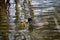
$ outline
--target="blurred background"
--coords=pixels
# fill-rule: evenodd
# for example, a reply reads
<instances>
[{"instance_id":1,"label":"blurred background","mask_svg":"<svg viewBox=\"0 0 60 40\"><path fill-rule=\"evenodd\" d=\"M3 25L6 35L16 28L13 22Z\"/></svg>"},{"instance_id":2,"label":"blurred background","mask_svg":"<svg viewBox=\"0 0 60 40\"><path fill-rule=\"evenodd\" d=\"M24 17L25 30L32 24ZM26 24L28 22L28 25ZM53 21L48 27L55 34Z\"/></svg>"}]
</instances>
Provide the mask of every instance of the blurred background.
<instances>
[{"instance_id":1,"label":"blurred background","mask_svg":"<svg viewBox=\"0 0 60 40\"><path fill-rule=\"evenodd\" d=\"M0 0L0 40L60 40L60 0Z\"/></svg>"}]
</instances>

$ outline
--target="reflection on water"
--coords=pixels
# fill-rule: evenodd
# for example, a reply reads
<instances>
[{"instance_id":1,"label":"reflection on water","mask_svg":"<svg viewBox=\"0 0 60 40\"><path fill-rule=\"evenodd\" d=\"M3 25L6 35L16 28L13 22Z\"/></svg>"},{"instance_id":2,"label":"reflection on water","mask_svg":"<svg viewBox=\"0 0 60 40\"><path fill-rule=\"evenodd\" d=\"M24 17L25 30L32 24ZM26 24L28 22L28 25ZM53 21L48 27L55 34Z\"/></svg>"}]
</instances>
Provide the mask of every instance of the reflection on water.
<instances>
[{"instance_id":1,"label":"reflection on water","mask_svg":"<svg viewBox=\"0 0 60 40\"><path fill-rule=\"evenodd\" d=\"M21 23L23 23L24 20L25 20L24 16L25 17L25 15L24 15L25 13L24 13L24 10L22 10L24 5L23 5L23 2L24 0L22 1L22 0L20 1L21 3L18 4L18 8L15 8L16 7L16 5L15 3L14 0L10 0L9 4L10 3L10 7L9 7L9 17L8 18L9 18L9 33L6 33L6 35L5 34L4 32L1 32L1 34L0 34L0 40L4 39L5 40L4 37L6 37L6 35L8 35L8 38L9 40L60 40L60 23L57 22L60 22L60 14L57 12L58 11L58 9L60 9L60 8L57 9L57 7L54 7L54 6L59 6L60 1L59 2L57 0L32 0L31 5L32 5L33 13L34 13L34 19L33 22L31 22L30 24L27 21L26 26L24 28L21 28L22 26L21 26ZM31 17L31 15L29 14L31 11L29 10L30 8L29 4L25 3L25 6L26 8L25 7L26 15L28 15L26 16L26 20L28 17ZM1 18L0 20L2 21L2 23L0 22L1 25L4 25L3 27L5 28L5 27L7 27L7 26L5 26L6 23L5 23L6 20L5 19L3 19L3 16L0 17ZM18 15L18 13L17 12L19 12L19 19L17 15ZM19 10L16 10L16 9L19 9ZM5 29L1 31L4 31ZM3 34L3 36L1 34ZM2 27L1 27L0 30ZM5 18L7 18L5 17ZM17 21L15 22L15 21ZM4 24L3 23L4 22ZM45 23L45 22L47 22ZM55 4L56 3L56 4ZM29 7L28 6L29 6ZM4 10L5 11L5 10ZM1 17L2 17L2 18ZM1 20L2 19L2 20ZM4 20L4 21L3 21ZM8 29L8 28L7 28Z\"/></svg>"}]
</instances>

